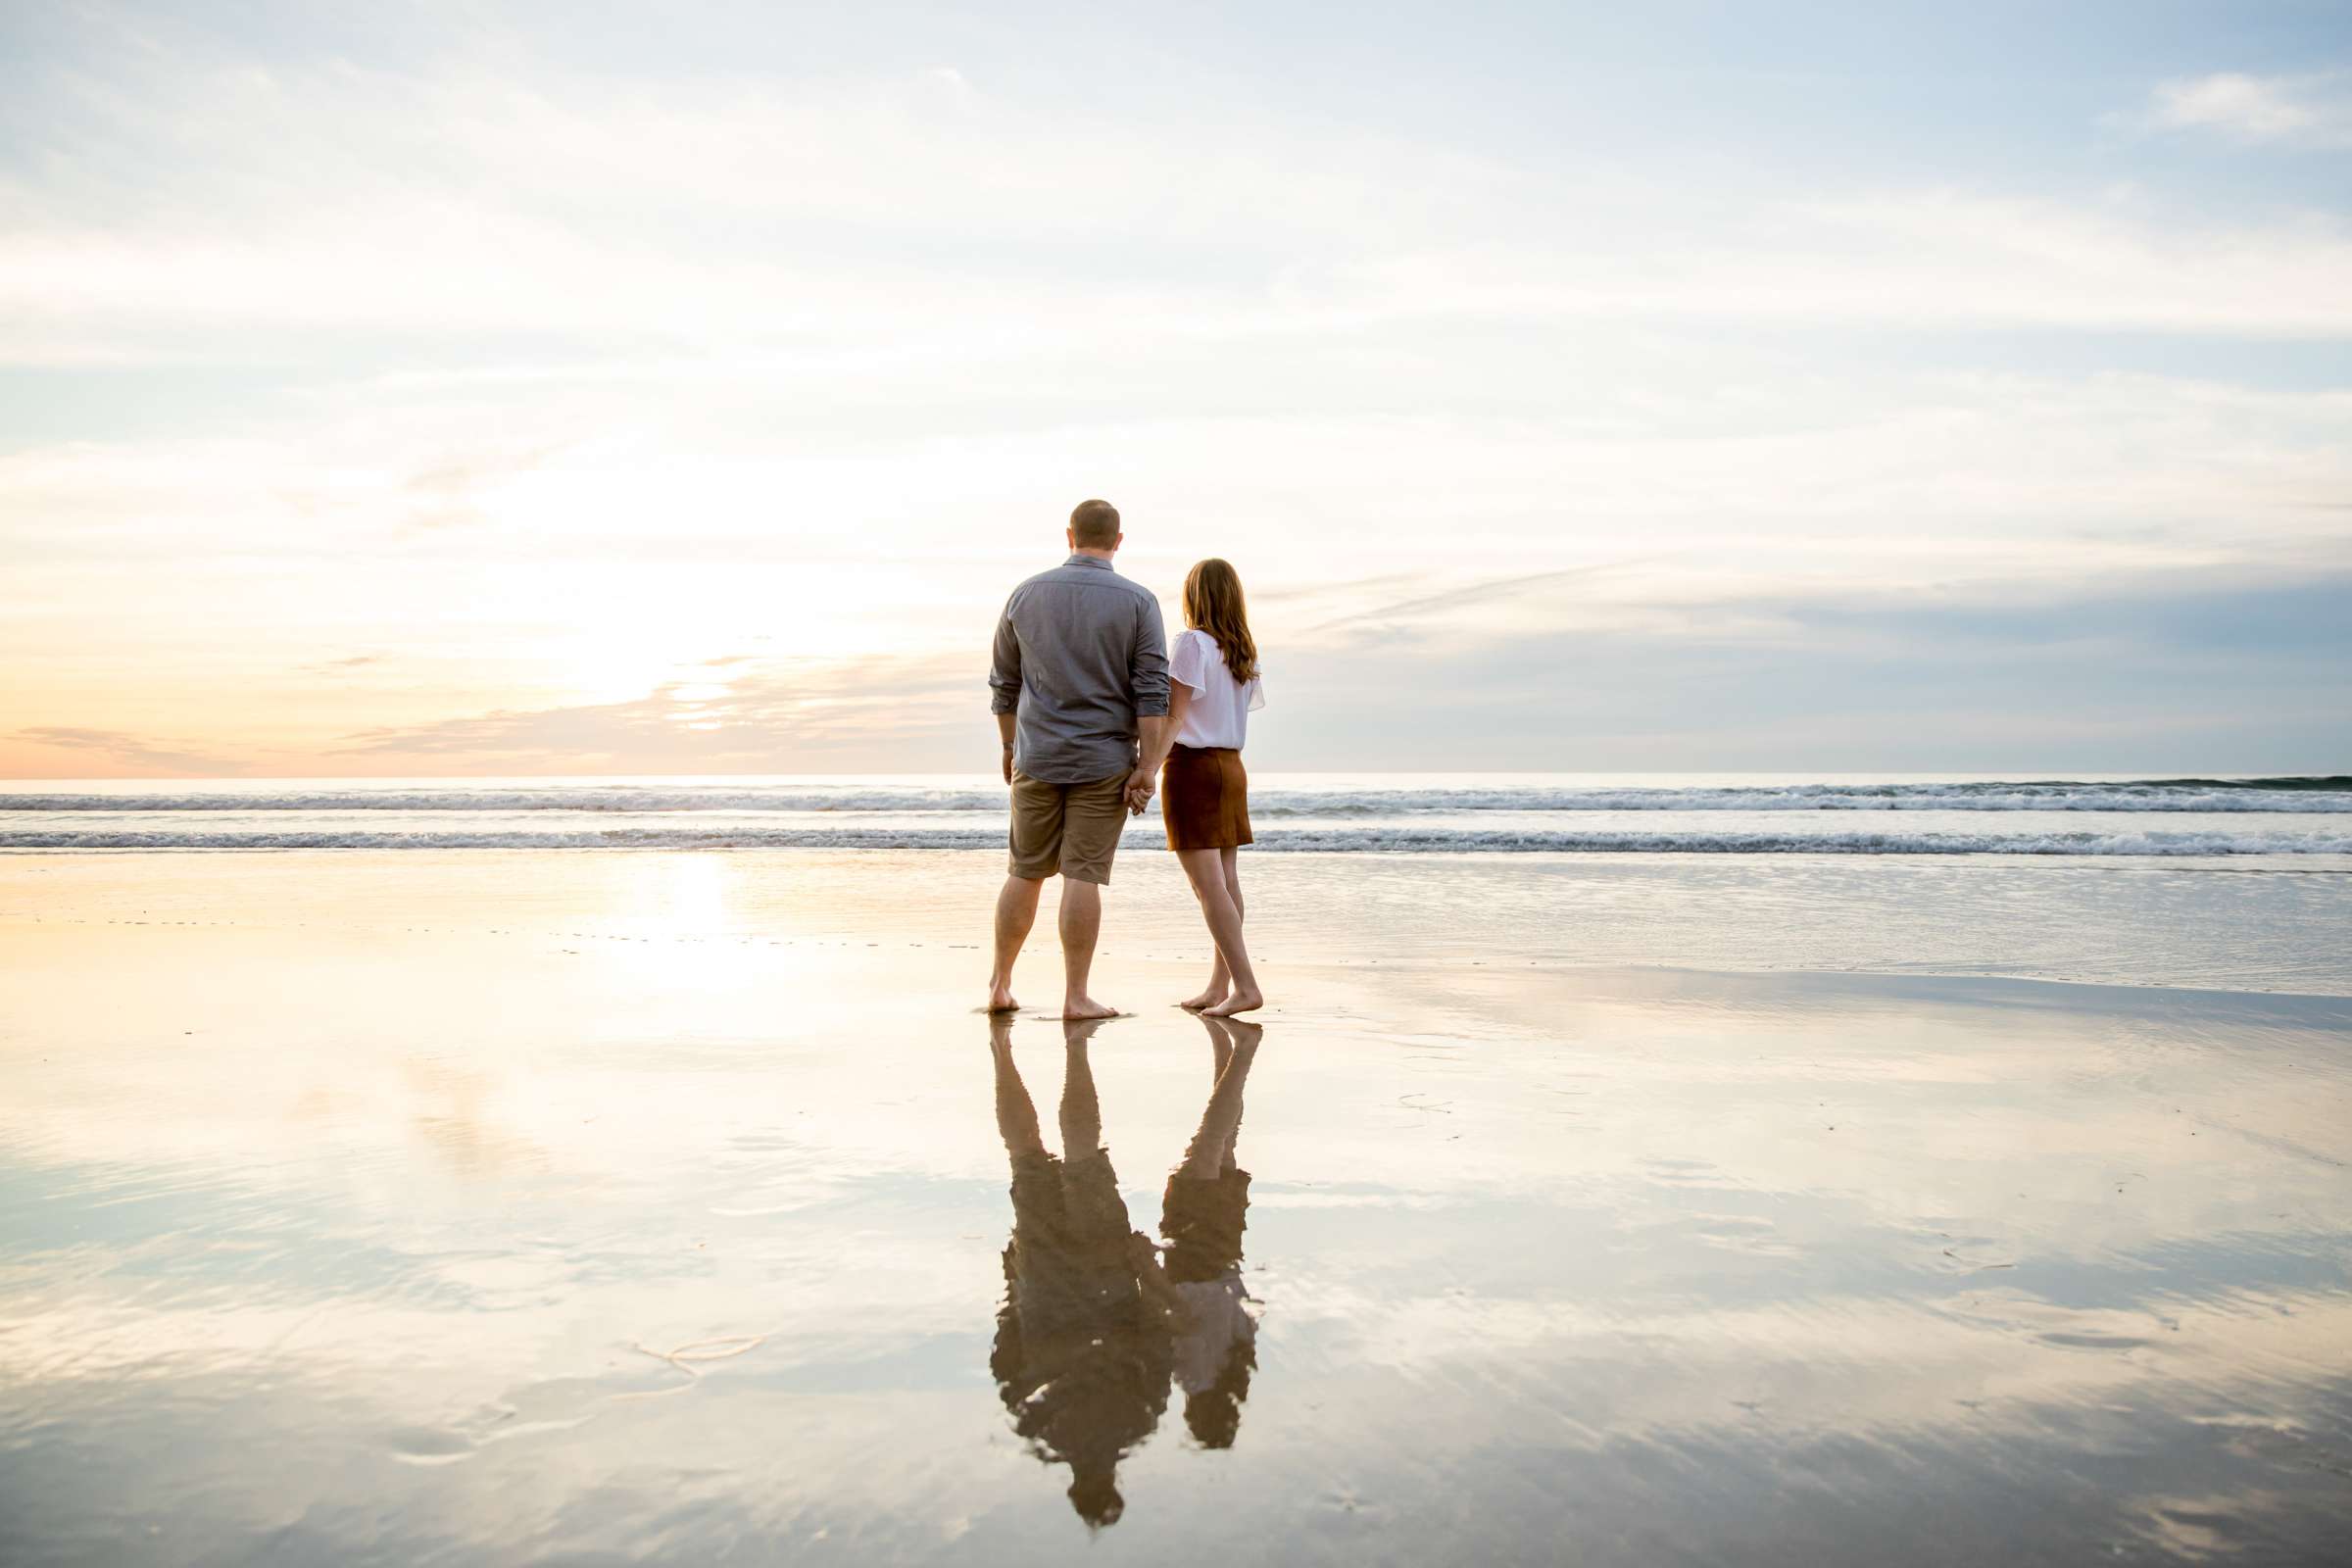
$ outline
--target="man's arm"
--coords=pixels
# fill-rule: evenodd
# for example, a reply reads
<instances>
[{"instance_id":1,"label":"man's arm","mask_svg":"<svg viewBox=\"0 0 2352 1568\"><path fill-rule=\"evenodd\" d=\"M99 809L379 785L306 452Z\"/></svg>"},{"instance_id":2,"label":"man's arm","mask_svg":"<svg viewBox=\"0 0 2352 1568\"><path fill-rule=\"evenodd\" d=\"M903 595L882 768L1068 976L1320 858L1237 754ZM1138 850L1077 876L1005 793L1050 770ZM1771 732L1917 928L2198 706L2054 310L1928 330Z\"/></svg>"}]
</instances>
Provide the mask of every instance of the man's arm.
<instances>
[{"instance_id":1,"label":"man's arm","mask_svg":"<svg viewBox=\"0 0 2352 1568\"><path fill-rule=\"evenodd\" d=\"M1193 698L1192 690L1181 681L1172 684L1169 713L1154 719L1139 718L1139 771L1154 777L1171 751Z\"/></svg>"},{"instance_id":2,"label":"man's arm","mask_svg":"<svg viewBox=\"0 0 2352 1568\"><path fill-rule=\"evenodd\" d=\"M1153 794L1156 771L1175 733L1169 719L1170 688L1162 621L1156 601L1146 596L1141 603L1130 659L1130 685L1139 730L1138 767L1131 775L1127 791L1130 809L1139 814Z\"/></svg>"},{"instance_id":3,"label":"man's arm","mask_svg":"<svg viewBox=\"0 0 2352 1568\"><path fill-rule=\"evenodd\" d=\"M1127 784L1127 803L1132 814L1141 814L1154 793L1157 772L1171 747L1178 720L1171 715L1138 716L1140 738L1138 763Z\"/></svg>"},{"instance_id":4,"label":"man's arm","mask_svg":"<svg viewBox=\"0 0 2352 1568\"><path fill-rule=\"evenodd\" d=\"M1008 600L1001 615L994 635L989 682L991 689L991 710L997 717L1002 742L1001 768L1004 782L1010 785L1012 777L1017 710L1021 686L1021 654L1018 637L1011 620L1012 603Z\"/></svg>"}]
</instances>

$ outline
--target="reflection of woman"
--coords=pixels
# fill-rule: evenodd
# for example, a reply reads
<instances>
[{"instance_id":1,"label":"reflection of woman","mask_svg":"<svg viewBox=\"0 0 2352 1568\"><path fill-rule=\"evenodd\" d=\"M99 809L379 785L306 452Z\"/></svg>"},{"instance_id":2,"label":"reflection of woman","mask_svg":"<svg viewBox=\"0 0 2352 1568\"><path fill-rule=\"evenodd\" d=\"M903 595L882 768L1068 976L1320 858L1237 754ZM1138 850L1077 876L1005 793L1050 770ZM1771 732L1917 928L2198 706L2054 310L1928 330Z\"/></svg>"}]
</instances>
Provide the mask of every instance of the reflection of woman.
<instances>
[{"instance_id":1,"label":"reflection of woman","mask_svg":"<svg viewBox=\"0 0 2352 1568\"><path fill-rule=\"evenodd\" d=\"M1243 1106L1242 1091L1263 1030L1250 1021L1204 1016L1212 1036L1214 1088L1198 1132L1164 1190L1162 1227L1166 1271L1183 1308L1174 1347L1174 1374L1185 1395L1185 1421L1194 1438L1205 1448L1232 1446L1254 1365L1254 1320L1240 1273L1250 1175L1237 1166L1236 1144Z\"/></svg>"},{"instance_id":2,"label":"reflection of woman","mask_svg":"<svg viewBox=\"0 0 2352 1568\"><path fill-rule=\"evenodd\" d=\"M1015 1428L1043 1461L1071 1466L1071 1506L1094 1528L1114 1523L1124 1507L1114 1480L1117 1462L1153 1432L1166 1403L1169 1379L1164 1278L1148 1240L1132 1229L1101 1134L1099 1106L1086 1047L1100 1020L1065 1023L1066 1064L1059 1117L1063 1156L1046 1152L1033 1104L1011 1059L1008 1018L991 1020L999 1123L1011 1162L1014 1229L1004 1255L1006 1292L990 1367Z\"/></svg>"}]
</instances>

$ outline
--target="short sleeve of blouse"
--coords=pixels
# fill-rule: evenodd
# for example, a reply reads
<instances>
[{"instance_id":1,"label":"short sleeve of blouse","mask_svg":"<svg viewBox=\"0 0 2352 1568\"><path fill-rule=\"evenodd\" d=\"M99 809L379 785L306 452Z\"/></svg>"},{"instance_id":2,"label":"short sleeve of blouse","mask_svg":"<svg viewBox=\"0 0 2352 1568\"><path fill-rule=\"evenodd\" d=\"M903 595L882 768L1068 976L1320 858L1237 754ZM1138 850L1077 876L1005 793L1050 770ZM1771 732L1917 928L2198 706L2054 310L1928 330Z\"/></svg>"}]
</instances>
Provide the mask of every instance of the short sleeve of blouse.
<instances>
[{"instance_id":1,"label":"short sleeve of blouse","mask_svg":"<svg viewBox=\"0 0 2352 1568\"><path fill-rule=\"evenodd\" d=\"M1253 676L1250 682L1248 698L1248 710L1252 712L1262 709L1267 705L1261 676Z\"/></svg>"},{"instance_id":2,"label":"short sleeve of blouse","mask_svg":"<svg viewBox=\"0 0 2352 1568\"><path fill-rule=\"evenodd\" d=\"M1177 636L1169 657L1169 671L1172 678L1181 681L1197 693L1205 693L1204 677L1213 643L1206 635L1197 630L1189 629Z\"/></svg>"}]
</instances>

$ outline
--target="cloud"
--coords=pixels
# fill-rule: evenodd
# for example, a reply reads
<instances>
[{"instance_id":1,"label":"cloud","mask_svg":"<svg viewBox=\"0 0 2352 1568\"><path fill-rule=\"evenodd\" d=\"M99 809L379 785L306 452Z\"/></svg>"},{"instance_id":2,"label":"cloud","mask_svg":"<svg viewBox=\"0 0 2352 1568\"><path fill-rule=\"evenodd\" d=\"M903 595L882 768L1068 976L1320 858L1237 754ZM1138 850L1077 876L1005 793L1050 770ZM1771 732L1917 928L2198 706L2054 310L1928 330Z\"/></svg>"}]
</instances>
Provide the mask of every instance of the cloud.
<instances>
[{"instance_id":1,"label":"cloud","mask_svg":"<svg viewBox=\"0 0 2352 1568\"><path fill-rule=\"evenodd\" d=\"M1735 579L1707 598L1687 582L1626 573L1491 577L1389 609L1390 620L1362 635L1267 640L1273 706L1252 746L1262 767L1425 767L1436 754L1501 767L1932 768L2036 767L2328 770L2352 739L2352 637L2337 610L2352 594L2352 566L2339 560L2274 568L2128 573L2094 584L2006 578L1887 592ZM977 652L965 656L829 662L718 661L631 701L502 710L359 732L331 753L332 770L699 772L974 770L990 759Z\"/></svg>"},{"instance_id":2,"label":"cloud","mask_svg":"<svg viewBox=\"0 0 2352 1568\"><path fill-rule=\"evenodd\" d=\"M1722 226L1703 237L1683 236L1633 215L1613 225L1599 216L1583 238L1513 231L1507 222L1469 244L1428 243L1348 257L1293 286L1335 318L1365 323L1415 316L1558 321L1636 319L1821 326L1878 324L1929 329L1990 325L2068 330L2352 337L2352 233L2320 217L2268 224L2225 223L2126 201L2047 202L1953 187L1762 198L1727 192L1716 206Z\"/></svg>"},{"instance_id":3,"label":"cloud","mask_svg":"<svg viewBox=\"0 0 2352 1568\"><path fill-rule=\"evenodd\" d=\"M2332 71L2297 75L2253 75L2229 72L2165 83L2157 87L2148 120L2163 128L2218 131L2243 142L2323 148L2352 147L2352 72Z\"/></svg>"},{"instance_id":4,"label":"cloud","mask_svg":"<svg viewBox=\"0 0 2352 1568\"><path fill-rule=\"evenodd\" d=\"M941 367L1102 351L1343 335L1395 319L1532 314L1578 320L1991 321L2073 328L2352 333L2343 276L2352 247L2327 225L2228 225L2205 213L2121 209L1786 177L1672 189L1607 163L1486 156L1267 105L1178 125L943 86L932 72L777 85L612 83L546 69L519 82L462 59L426 74L293 63L271 71L110 63L116 81L55 89L44 160L0 167L0 357L26 364L184 356L191 341L243 328L336 337L436 333L565 358L766 343L829 373L903 363L911 348ZM2343 91L2334 77L2214 77L2166 89L2167 120L2282 141L2341 139Z\"/></svg>"},{"instance_id":5,"label":"cloud","mask_svg":"<svg viewBox=\"0 0 2352 1568\"><path fill-rule=\"evenodd\" d=\"M216 754L181 748L177 743L161 743L116 730L61 725L38 725L18 730L9 738L22 744L92 754L118 765L197 774L233 774L243 770L236 761Z\"/></svg>"},{"instance_id":6,"label":"cloud","mask_svg":"<svg viewBox=\"0 0 2352 1568\"><path fill-rule=\"evenodd\" d=\"M801 660L747 665L741 655L704 662L710 678L669 682L642 698L620 702L498 710L414 724L376 727L348 735L332 755L342 758L428 759L465 763L635 771L793 771L849 758L851 766L887 766L907 755L977 756L991 748L955 746L956 736L984 731L985 699L978 655L963 659L888 658L842 664Z\"/></svg>"},{"instance_id":7,"label":"cloud","mask_svg":"<svg viewBox=\"0 0 2352 1568\"><path fill-rule=\"evenodd\" d=\"M444 456L410 476L402 487L418 501L419 509L408 518L409 527L424 529L478 523L485 519L475 498L484 490L540 467L560 449L552 444L517 453L469 453Z\"/></svg>"},{"instance_id":8,"label":"cloud","mask_svg":"<svg viewBox=\"0 0 2352 1568\"><path fill-rule=\"evenodd\" d=\"M1339 629L1369 636L1399 623L1446 612L1475 610L1611 573L1636 563L1628 562L1488 577L1440 592L1417 595L1407 599L1361 607L1307 628L1310 635Z\"/></svg>"},{"instance_id":9,"label":"cloud","mask_svg":"<svg viewBox=\"0 0 2352 1568\"><path fill-rule=\"evenodd\" d=\"M1493 768L1854 769L2025 768L2338 771L2352 740L2352 632L2339 610L2352 596L2352 564L2340 558L2269 570L2183 570L2056 582L2007 578L1887 591L1736 580L1703 602L1678 584L1671 595L1597 609L1585 603L1587 585L1565 580L1516 596L1523 613L1502 621L1491 602L1468 600L1409 623L1409 634L1293 645L1263 639L1271 705L1252 736L1252 763L1270 770L1319 765L1321 750L1344 743L1352 767L1428 767L1428 758L1472 755Z\"/></svg>"}]
</instances>

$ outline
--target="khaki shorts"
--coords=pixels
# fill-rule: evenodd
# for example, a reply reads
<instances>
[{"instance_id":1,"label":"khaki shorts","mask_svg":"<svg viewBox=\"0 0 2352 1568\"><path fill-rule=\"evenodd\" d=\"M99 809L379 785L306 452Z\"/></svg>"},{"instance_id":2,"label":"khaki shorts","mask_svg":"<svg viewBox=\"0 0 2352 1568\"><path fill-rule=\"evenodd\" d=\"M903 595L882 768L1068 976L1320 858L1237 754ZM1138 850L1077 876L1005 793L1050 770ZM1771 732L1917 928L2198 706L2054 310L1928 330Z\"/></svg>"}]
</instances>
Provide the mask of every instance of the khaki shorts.
<instances>
[{"instance_id":1,"label":"khaki shorts","mask_svg":"<svg viewBox=\"0 0 2352 1568\"><path fill-rule=\"evenodd\" d=\"M1057 873L1069 879L1106 885L1127 816L1125 790L1130 774L1125 770L1099 781L1063 785L1042 781L1016 770L1011 786L1010 875L1027 880L1042 880Z\"/></svg>"}]
</instances>

